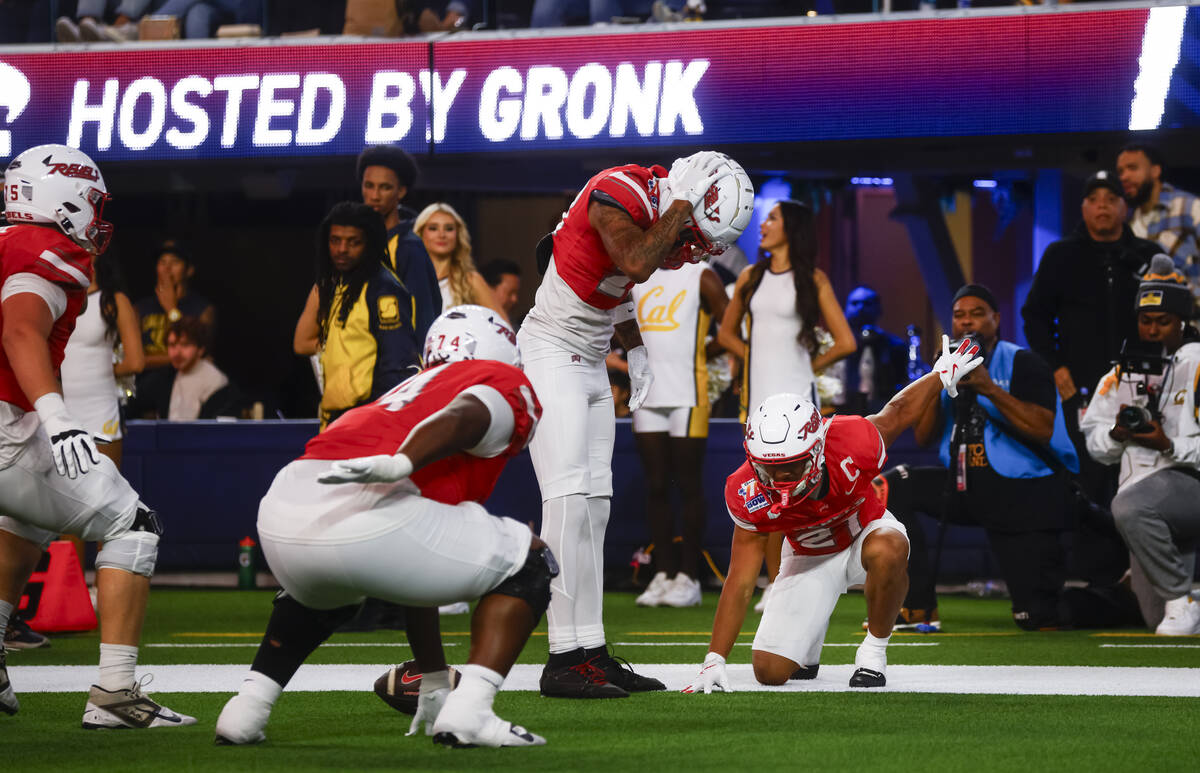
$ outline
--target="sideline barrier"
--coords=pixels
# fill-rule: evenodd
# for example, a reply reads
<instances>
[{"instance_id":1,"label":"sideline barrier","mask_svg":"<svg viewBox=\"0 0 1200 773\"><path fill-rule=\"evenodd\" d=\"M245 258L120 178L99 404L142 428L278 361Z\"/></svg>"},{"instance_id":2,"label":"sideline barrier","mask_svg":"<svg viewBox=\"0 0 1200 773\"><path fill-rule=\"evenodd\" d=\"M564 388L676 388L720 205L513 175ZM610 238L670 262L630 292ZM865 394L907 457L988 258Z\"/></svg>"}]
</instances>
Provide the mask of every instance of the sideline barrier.
<instances>
[{"instance_id":1,"label":"sideline barrier","mask_svg":"<svg viewBox=\"0 0 1200 773\"><path fill-rule=\"evenodd\" d=\"M301 454L305 443L316 433L316 420L218 422L214 421L180 422L129 421L122 470L146 503L157 511L165 524L158 565L160 571L189 569L231 571L238 565L238 543L247 535L254 535L258 504L279 469ZM604 559L611 580L627 579L632 574L629 563L635 551L651 542L646 524L644 479L628 419L618 420L613 463L614 491ZM724 479L744 461L741 424L733 419L711 421L703 482L707 510L706 547L719 567L727 567L732 526L723 502ZM486 506L492 512L540 525L540 494L527 450L510 462ZM943 563L946 575L982 576L992 564L982 529L952 527L948 530ZM908 432L892 445L888 464L937 464L936 453L915 447Z\"/></svg>"}]
</instances>

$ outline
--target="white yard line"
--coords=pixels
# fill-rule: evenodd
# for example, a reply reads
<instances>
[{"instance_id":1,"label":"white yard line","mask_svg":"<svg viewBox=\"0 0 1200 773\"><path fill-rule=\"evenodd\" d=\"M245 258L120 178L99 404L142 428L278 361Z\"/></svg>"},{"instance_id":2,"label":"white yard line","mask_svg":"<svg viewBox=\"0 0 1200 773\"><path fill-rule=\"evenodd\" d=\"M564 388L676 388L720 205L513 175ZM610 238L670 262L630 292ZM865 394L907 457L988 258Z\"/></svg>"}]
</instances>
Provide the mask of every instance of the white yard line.
<instances>
[{"instance_id":1,"label":"white yard line","mask_svg":"<svg viewBox=\"0 0 1200 773\"><path fill-rule=\"evenodd\" d=\"M656 642L632 641L630 642L612 642L613 646L630 647L688 646L708 648L708 641L676 642ZM887 647L934 647L939 646L939 642L902 642L890 641ZM862 642L852 642L850 643L825 643L822 647L858 647ZM743 647L752 646L753 642L735 642L734 646Z\"/></svg>"},{"instance_id":2,"label":"white yard line","mask_svg":"<svg viewBox=\"0 0 1200 773\"><path fill-rule=\"evenodd\" d=\"M1200 649L1200 644L1100 644L1100 648L1173 648Z\"/></svg>"},{"instance_id":3,"label":"white yard line","mask_svg":"<svg viewBox=\"0 0 1200 773\"><path fill-rule=\"evenodd\" d=\"M1200 697L1200 669L1133 667L1007 666L965 666L893 665L887 670L888 686L871 692ZM138 672L153 675L152 692L235 692L249 665L158 665L140 667ZM370 665L304 665L287 688L294 691L369 691L375 679L391 666L387 664ZM95 666L19 666L10 661L8 672L17 695L26 692L85 692L96 677ZM849 692L848 681L854 669L853 665L824 665L815 680L791 682L782 687L765 687L755 682L749 664L732 664L727 671L734 691L809 692ZM661 679L671 691L679 691L693 680L699 668L699 664L639 664L637 672ZM507 690L537 691L542 665L517 665L503 687ZM720 700L709 696L689 700Z\"/></svg>"},{"instance_id":4,"label":"white yard line","mask_svg":"<svg viewBox=\"0 0 1200 773\"><path fill-rule=\"evenodd\" d=\"M153 643L141 645L147 648L179 648L183 649L198 648L256 648L261 645L257 642L248 642L244 643ZM321 648L347 648L364 647L387 648L409 648L409 644L395 643L327 643L321 644ZM459 647L459 643L450 642L442 644L445 647Z\"/></svg>"}]
</instances>

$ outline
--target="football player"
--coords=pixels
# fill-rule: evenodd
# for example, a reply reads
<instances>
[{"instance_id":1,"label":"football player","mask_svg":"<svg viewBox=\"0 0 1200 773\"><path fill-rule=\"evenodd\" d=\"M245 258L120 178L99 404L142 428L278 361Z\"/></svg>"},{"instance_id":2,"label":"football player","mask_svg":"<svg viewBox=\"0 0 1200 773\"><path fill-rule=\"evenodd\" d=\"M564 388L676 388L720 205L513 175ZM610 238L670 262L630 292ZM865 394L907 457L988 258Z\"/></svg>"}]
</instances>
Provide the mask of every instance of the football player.
<instances>
[{"instance_id":1,"label":"football player","mask_svg":"<svg viewBox=\"0 0 1200 773\"><path fill-rule=\"evenodd\" d=\"M907 386L874 415L821 417L818 408L802 396L784 393L767 397L747 422L745 438L747 461L726 480L726 505L735 525L729 569L717 607L708 654L695 681L682 692L730 691L725 661L739 633L763 561L769 532L783 532L786 537L779 576L769 597L752 646L753 673L759 683L773 685L816 676L828 620L840 595L851 585L863 583L868 610L868 631L857 651L850 687L878 687L886 685L886 647L907 589L908 540L903 525L887 512L870 483L884 466L889 444L931 406L942 388L955 397L959 380L982 362L977 345L966 339L953 352L943 335L943 352L932 372Z\"/></svg>"},{"instance_id":2,"label":"football player","mask_svg":"<svg viewBox=\"0 0 1200 773\"><path fill-rule=\"evenodd\" d=\"M304 454L280 471L259 507L258 532L269 565L282 586L251 670L221 713L216 726L217 744L261 743L272 706L299 666L368 596L405 605L408 639L422 673L418 703L408 734L422 730L448 746L534 746L546 740L495 715L492 701L549 601L551 578L558 574L553 555L523 522L491 515L482 507L508 459L526 447L542 412L537 397L521 370L515 335L498 313L480 306L458 306L440 315L430 327L424 350L426 368L370 404L350 410L307 444ZM468 664L458 669L458 683L453 692L440 637L437 605L477 598Z\"/></svg>"},{"instance_id":3,"label":"football player","mask_svg":"<svg viewBox=\"0 0 1200 773\"><path fill-rule=\"evenodd\" d=\"M629 692L666 689L660 681L639 675L608 652L602 619L603 545L612 492L611 461L615 435L614 405L604 362L614 330L627 351L632 392L628 407L637 410L646 396L651 378L647 353L640 337L630 290L660 268L675 268L724 251L744 230L753 212L754 187L740 166L723 154L707 151L676 160L669 172L661 167L624 166L607 169L593 177L571 204L556 230L538 245L538 261L545 274L519 335L527 376L544 401L543 429L530 446L543 504L542 537L560 559L562 570L555 583L548 615L549 659L540 681L542 696L592 698L628 697Z\"/></svg>"},{"instance_id":4,"label":"football player","mask_svg":"<svg viewBox=\"0 0 1200 773\"><path fill-rule=\"evenodd\" d=\"M90 689L82 721L85 729L171 727L195 724L195 718L178 714L142 694L135 676L139 640L161 531L157 515L146 506L108 458L98 453L93 439L66 410L58 377L66 343L84 305L93 270L93 257L106 250L113 227L101 217L108 194L98 167L85 153L63 145L42 145L24 151L10 162L4 174L3 194L8 225L0 229L0 510L0 627L4 628L46 546L62 532L104 543L95 560L100 615L99 678ZM19 708L0 649L0 710L13 715Z\"/></svg>"}]
</instances>

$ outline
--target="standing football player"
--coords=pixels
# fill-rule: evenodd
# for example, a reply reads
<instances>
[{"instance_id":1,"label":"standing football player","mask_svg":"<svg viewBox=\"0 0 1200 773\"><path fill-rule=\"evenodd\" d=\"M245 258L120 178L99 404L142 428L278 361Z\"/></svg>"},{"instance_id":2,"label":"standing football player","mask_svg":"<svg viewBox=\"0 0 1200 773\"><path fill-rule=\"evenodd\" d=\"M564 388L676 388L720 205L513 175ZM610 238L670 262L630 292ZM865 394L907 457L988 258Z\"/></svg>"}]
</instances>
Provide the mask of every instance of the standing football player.
<instances>
[{"instance_id":1,"label":"standing football player","mask_svg":"<svg viewBox=\"0 0 1200 773\"><path fill-rule=\"evenodd\" d=\"M726 480L726 505L735 525L729 569L718 604L708 653L697 678L683 693L730 691L726 670L727 657L739 633L763 562L769 532L783 532L786 537L780 571L768 600L752 646L753 673L758 682L769 685L816 677L825 631L839 596L851 585L863 583L868 610L868 631L856 654L850 687L880 687L886 684L886 647L908 587L907 568L909 545L904 526L887 511L874 492L872 481L884 466L889 444L931 407L942 387L956 397L958 381L982 362L978 346L966 339L953 352L943 335L943 353L931 373L910 384L874 415L824 417L806 397L785 393L767 397L747 421L745 445L748 460Z\"/></svg>"},{"instance_id":2,"label":"standing football player","mask_svg":"<svg viewBox=\"0 0 1200 773\"><path fill-rule=\"evenodd\" d=\"M615 435L614 407L604 360L614 331L627 351L632 392L628 407L636 410L645 398L651 381L647 353L640 337L630 290L660 267L671 269L723 251L742 233L753 212L754 186L740 166L723 154L707 151L676 160L670 172L661 167L624 166L607 169L593 177L571 204L556 230L538 245L538 261L545 274L519 335L527 375L544 402L543 428L530 446L543 504L541 535L559 559L561 572L555 582L548 614L549 659L539 683L542 696L594 698L627 697L629 692L666 689L660 681L639 675L608 653L602 618L603 546L612 492L611 462Z\"/></svg>"},{"instance_id":3,"label":"standing football player","mask_svg":"<svg viewBox=\"0 0 1200 773\"><path fill-rule=\"evenodd\" d=\"M307 444L304 455L283 468L262 501L257 526L266 559L282 587L249 674L222 711L216 726L217 744L258 743L280 693L302 663L368 596L405 605L408 638L423 677L410 735L423 728L436 742L451 746L534 746L546 740L496 716L492 707L496 693L549 602L551 578L558 572L551 552L521 521L491 515L479 504L489 496L507 460L527 446L542 410L522 370L515 335L497 311L477 306L460 306L443 313L430 327L423 354L427 368L368 405L352 409ZM473 615L470 654L453 692L440 637L437 605L480 598Z\"/></svg>"},{"instance_id":4,"label":"standing football player","mask_svg":"<svg viewBox=\"0 0 1200 773\"><path fill-rule=\"evenodd\" d=\"M175 713L141 693L135 674L139 642L161 529L156 514L146 507L109 459L99 454L91 437L66 410L58 374L66 345L85 302L93 271L93 258L106 249L113 227L102 219L102 209L109 196L98 168L86 154L64 145L43 145L25 151L12 160L5 171L3 194L8 227L0 228L0 510L0 627L4 628L45 548L62 532L104 543L96 558L100 627L99 679L90 689L82 721L84 729L170 727L194 724L196 719ZM19 710L0 648L0 710L13 715Z\"/></svg>"}]
</instances>

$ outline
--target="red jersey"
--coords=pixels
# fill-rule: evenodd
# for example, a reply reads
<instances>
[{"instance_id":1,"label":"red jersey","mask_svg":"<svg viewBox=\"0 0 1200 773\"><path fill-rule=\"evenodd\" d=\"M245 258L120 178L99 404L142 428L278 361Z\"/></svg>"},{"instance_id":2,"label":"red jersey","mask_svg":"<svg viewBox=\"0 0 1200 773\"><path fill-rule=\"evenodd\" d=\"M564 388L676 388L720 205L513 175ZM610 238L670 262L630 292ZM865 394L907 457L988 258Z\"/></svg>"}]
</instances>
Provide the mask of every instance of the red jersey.
<instances>
[{"instance_id":1,"label":"red jersey","mask_svg":"<svg viewBox=\"0 0 1200 773\"><path fill-rule=\"evenodd\" d=\"M16 274L33 274L63 288L67 299L66 309L53 324L48 341L52 365L56 373L61 366L67 341L74 329L77 317L84 307L92 275L92 255L58 230L42 226L21 225L0 227L0 288ZM0 399L29 412L34 408L19 385L5 352L0 347ZM3 331L3 319L0 313L0 331Z\"/></svg>"},{"instance_id":2,"label":"red jersey","mask_svg":"<svg viewBox=\"0 0 1200 773\"><path fill-rule=\"evenodd\" d=\"M658 220L659 187L658 179L667 177L667 170L660 166L645 168L635 164L607 169L592 177L572 203L554 233L554 262L558 274L580 299L598 309L612 309L626 296L634 283L615 266L607 253L600 236L588 221L588 206L595 197L618 206L630 215L636 225L645 230Z\"/></svg>"},{"instance_id":3,"label":"red jersey","mask_svg":"<svg viewBox=\"0 0 1200 773\"><path fill-rule=\"evenodd\" d=\"M835 416L830 421L825 442L825 474L821 486L828 484L828 491L821 500L809 497L780 510L774 494L763 489L748 461L726 480L725 495L728 511L737 526L755 532L784 532L796 553L804 555L820 555L840 552L848 547L867 524L881 517L885 510L871 483L886 462L887 455L880 432L869 420L858 416Z\"/></svg>"},{"instance_id":4,"label":"red jersey","mask_svg":"<svg viewBox=\"0 0 1200 773\"><path fill-rule=\"evenodd\" d=\"M396 453L412 429L423 420L442 409L462 392L475 385L486 385L500 393L513 411L515 425L508 447L496 457L486 458L460 452L423 467L412 474L411 479L425 497L446 504L458 504L465 501L482 502L490 495L507 460L521 451L528 443L541 416L541 407L530 383L521 370L508 364L489 360L466 360L433 367L406 380L372 403L348 411L308 443L301 459L339 460L372 455Z\"/></svg>"}]
</instances>

